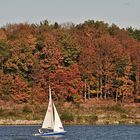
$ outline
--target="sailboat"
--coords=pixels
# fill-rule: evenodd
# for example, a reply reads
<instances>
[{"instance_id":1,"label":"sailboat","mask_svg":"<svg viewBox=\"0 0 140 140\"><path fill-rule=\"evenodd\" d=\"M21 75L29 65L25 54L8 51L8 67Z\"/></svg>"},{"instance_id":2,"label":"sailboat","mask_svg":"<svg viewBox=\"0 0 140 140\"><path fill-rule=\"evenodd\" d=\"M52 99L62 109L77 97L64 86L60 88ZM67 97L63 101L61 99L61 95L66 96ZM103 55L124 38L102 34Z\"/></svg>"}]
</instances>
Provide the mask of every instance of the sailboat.
<instances>
[{"instance_id":1,"label":"sailboat","mask_svg":"<svg viewBox=\"0 0 140 140\"><path fill-rule=\"evenodd\" d=\"M63 136L66 132L64 129L62 124L58 113L54 104L52 100L51 93L51 89L49 85L49 102L48 107L43 123L41 128L37 130L40 132L34 135L36 136L47 137L59 136Z\"/></svg>"}]
</instances>

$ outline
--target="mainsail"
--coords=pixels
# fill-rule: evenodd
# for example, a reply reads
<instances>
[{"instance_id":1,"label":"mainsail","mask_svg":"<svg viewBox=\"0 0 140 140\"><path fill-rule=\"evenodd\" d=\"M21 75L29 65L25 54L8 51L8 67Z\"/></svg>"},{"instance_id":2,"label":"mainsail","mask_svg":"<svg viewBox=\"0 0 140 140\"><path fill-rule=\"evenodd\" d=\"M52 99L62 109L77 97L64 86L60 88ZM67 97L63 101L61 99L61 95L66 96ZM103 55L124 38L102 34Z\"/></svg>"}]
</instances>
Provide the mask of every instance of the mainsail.
<instances>
[{"instance_id":1,"label":"mainsail","mask_svg":"<svg viewBox=\"0 0 140 140\"><path fill-rule=\"evenodd\" d=\"M51 90L49 85L49 101L48 108L46 113L45 118L43 122L42 128L47 129L54 129L54 117L53 108L51 94Z\"/></svg>"}]
</instances>

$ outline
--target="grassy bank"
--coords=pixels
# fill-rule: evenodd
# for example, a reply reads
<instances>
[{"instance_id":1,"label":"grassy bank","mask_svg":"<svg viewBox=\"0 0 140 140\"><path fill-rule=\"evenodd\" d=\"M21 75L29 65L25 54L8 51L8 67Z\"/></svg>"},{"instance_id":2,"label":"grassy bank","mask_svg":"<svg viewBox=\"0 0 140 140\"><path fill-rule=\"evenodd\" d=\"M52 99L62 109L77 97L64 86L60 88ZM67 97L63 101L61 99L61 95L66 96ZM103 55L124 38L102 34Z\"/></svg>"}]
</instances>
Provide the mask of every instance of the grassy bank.
<instances>
[{"instance_id":1,"label":"grassy bank","mask_svg":"<svg viewBox=\"0 0 140 140\"><path fill-rule=\"evenodd\" d=\"M110 104L99 102L91 102L93 101L85 103L80 104L62 103L57 103L57 109L64 124L97 124L95 125L102 124L140 124L140 105L138 104L126 104L122 105L113 103L114 104ZM0 108L0 124L4 125L10 124L14 124L18 125L19 124L24 125L22 124L28 125L33 124L33 125L37 124L41 124L44 118L47 108L47 104L43 105L33 105L26 104L22 105L19 105L3 107Z\"/></svg>"}]
</instances>

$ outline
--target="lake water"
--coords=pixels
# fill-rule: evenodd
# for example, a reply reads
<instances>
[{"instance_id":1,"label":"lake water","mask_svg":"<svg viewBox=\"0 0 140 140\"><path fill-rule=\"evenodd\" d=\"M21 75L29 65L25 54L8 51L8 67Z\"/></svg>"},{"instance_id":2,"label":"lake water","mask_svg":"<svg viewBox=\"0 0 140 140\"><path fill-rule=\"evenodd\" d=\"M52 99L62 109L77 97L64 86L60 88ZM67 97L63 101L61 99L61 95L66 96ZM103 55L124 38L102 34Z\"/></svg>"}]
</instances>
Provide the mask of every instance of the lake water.
<instances>
[{"instance_id":1,"label":"lake water","mask_svg":"<svg viewBox=\"0 0 140 140\"><path fill-rule=\"evenodd\" d=\"M64 138L56 138L59 140L140 140L140 125L115 125L117 126L110 125L105 126L105 125L103 126L65 126L65 131L66 129L67 133ZM41 126L0 126L0 140L49 140L52 138L42 138L33 136L32 134L36 133L39 127Z\"/></svg>"}]
</instances>

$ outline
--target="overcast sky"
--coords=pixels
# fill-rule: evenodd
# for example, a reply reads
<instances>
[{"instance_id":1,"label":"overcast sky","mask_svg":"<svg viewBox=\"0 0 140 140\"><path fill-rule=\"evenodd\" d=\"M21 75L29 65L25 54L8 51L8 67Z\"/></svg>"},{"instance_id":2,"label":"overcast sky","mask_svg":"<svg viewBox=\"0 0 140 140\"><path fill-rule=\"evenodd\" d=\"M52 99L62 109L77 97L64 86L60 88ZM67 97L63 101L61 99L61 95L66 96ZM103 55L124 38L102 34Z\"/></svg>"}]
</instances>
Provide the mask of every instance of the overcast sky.
<instances>
[{"instance_id":1,"label":"overcast sky","mask_svg":"<svg viewBox=\"0 0 140 140\"><path fill-rule=\"evenodd\" d=\"M23 22L34 23L38 23L46 19L51 23L57 22L60 23L72 22L76 24L84 22L86 20L98 20L106 22L110 24L114 23L115 24L121 27L129 27L131 26L135 28L140 28L140 0L0 0L0 26L6 25L8 23L19 23Z\"/></svg>"}]
</instances>

